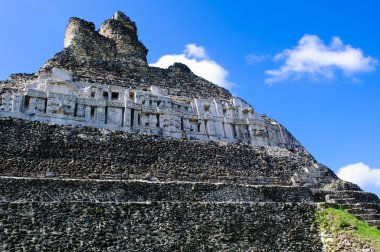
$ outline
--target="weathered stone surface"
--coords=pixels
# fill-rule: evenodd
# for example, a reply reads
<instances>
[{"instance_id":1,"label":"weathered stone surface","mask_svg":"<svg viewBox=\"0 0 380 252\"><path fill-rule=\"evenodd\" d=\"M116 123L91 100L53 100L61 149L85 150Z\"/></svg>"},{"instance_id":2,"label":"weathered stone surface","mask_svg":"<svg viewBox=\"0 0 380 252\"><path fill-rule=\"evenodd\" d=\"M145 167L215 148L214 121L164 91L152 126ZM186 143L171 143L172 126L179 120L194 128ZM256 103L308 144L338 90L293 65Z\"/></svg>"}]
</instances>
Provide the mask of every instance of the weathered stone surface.
<instances>
[{"instance_id":1,"label":"weathered stone surface","mask_svg":"<svg viewBox=\"0 0 380 252\"><path fill-rule=\"evenodd\" d=\"M87 203L75 202L23 203L12 202L8 203L0 203L0 214L3 227L0 231L0 238L3 250L8 251L25 249L42 251L77 250L85 251L94 250L121 251L295 251L321 251L322 246L315 220L315 206L308 204L284 203L243 203L239 204L225 203L199 203L193 202L179 203L175 202L127 203Z\"/></svg>"},{"instance_id":2,"label":"weathered stone surface","mask_svg":"<svg viewBox=\"0 0 380 252\"><path fill-rule=\"evenodd\" d=\"M368 252L375 252L379 251L375 248L375 244L373 244L369 241L363 238L358 237L352 234L353 230L347 229L343 232L335 233L322 233L323 251L330 251L349 252L353 251ZM378 248L378 243L377 246Z\"/></svg>"},{"instance_id":3,"label":"weathered stone surface","mask_svg":"<svg viewBox=\"0 0 380 252\"><path fill-rule=\"evenodd\" d=\"M339 191L346 190L350 190L354 191L361 190L360 187L355 184L346 181L340 180L339 179L333 181L327 185L326 185L324 189L327 190Z\"/></svg>"},{"instance_id":4,"label":"weathered stone surface","mask_svg":"<svg viewBox=\"0 0 380 252\"><path fill-rule=\"evenodd\" d=\"M99 31L95 31L95 24L76 18L71 18L66 31L65 40L65 46L64 50L57 54L45 64L36 75L43 75L50 74L55 66L56 67L71 71L74 75L76 81L115 85L123 87L140 88L148 88L153 85L168 89L170 95L203 98L216 98L229 99L233 96L225 89L217 86L194 74L186 68L177 63L168 69L164 69L148 66L146 59L147 50L143 44L138 41L137 30L135 23L130 20L125 14L118 12L105 22Z\"/></svg>"}]
</instances>

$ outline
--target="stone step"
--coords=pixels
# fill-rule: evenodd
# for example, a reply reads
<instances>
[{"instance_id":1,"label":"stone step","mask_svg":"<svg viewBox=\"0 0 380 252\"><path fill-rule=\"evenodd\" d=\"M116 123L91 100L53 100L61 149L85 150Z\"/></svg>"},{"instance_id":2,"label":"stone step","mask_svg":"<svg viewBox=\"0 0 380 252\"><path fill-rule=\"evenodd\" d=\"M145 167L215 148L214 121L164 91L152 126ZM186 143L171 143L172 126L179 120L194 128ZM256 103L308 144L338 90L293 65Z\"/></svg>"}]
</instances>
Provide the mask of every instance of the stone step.
<instances>
[{"instance_id":1,"label":"stone step","mask_svg":"<svg viewBox=\"0 0 380 252\"><path fill-rule=\"evenodd\" d=\"M346 204L355 203L356 199L354 198L329 198L326 200L330 203L341 204Z\"/></svg>"},{"instance_id":2,"label":"stone step","mask_svg":"<svg viewBox=\"0 0 380 252\"><path fill-rule=\"evenodd\" d=\"M360 219L364 221L371 220L380 220L380 214L357 214L359 215L354 215L359 219Z\"/></svg>"},{"instance_id":3,"label":"stone step","mask_svg":"<svg viewBox=\"0 0 380 252\"><path fill-rule=\"evenodd\" d=\"M365 222L371 226L378 227L376 228L380 229L380 220L369 220Z\"/></svg>"},{"instance_id":4,"label":"stone step","mask_svg":"<svg viewBox=\"0 0 380 252\"><path fill-rule=\"evenodd\" d=\"M354 199L353 197L349 197L341 195L340 196L338 195L332 195L330 194L326 196L327 201L328 200L332 200L347 199Z\"/></svg>"},{"instance_id":5,"label":"stone step","mask_svg":"<svg viewBox=\"0 0 380 252\"><path fill-rule=\"evenodd\" d=\"M351 208L347 209L348 212L354 215L371 214L375 214L378 212L375 209L371 208L364 208L358 207L360 208Z\"/></svg>"},{"instance_id":6,"label":"stone step","mask_svg":"<svg viewBox=\"0 0 380 252\"><path fill-rule=\"evenodd\" d=\"M365 222L369 225L377 228L380 229L380 217L379 204L377 203L348 203L348 201L352 201L352 199L350 198L339 198L341 199L336 198L332 199L330 197L329 202L334 201L333 203L338 205L344 209L348 212L352 214L359 219ZM343 204L341 204L337 203L339 202Z\"/></svg>"},{"instance_id":7,"label":"stone step","mask_svg":"<svg viewBox=\"0 0 380 252\"><path fill-rule=\"evenodd\" d=\"M342 203L342 207L346 207L351 209L356 208L374 209L380 209L380 204L371 202L361 202L357 203L343 204Z\"/></svg>"}]
</instances>

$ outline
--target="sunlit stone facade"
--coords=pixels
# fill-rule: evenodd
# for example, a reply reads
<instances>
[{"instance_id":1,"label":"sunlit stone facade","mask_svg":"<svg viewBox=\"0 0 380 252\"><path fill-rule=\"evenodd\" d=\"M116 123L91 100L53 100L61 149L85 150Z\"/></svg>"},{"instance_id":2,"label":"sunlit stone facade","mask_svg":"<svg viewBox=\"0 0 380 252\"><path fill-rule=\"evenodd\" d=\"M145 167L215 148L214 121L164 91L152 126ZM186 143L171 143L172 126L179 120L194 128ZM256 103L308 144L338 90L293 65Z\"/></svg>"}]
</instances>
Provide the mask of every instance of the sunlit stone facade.
<instances>
[{"instance_id":1,"label":"sunlit stone facade","mask_svg":"<svg viewBox=\"0 0 380 252\"><path fill-rule=\"evenodd\" d=\"M275 122L267 120L255 111L249 104L238 98L234 97L228 100L218 99L203 99L168 95L167 90L153 85L149 88L135 89L102 84L78 82L74 81L70 72L55 68L50 75L41 76L35 80L27 82L23 93L11 92L3 92L1 99L0 116L7 116L49 123L79 125L133 132L142 132L147 134L167 137L184 138L192 140L213 140L227 142L240 142L253 145L266 146L278 146L290 148L297 146L298 142L291 137L282 126Z\"/></svg>"}]
</instances>

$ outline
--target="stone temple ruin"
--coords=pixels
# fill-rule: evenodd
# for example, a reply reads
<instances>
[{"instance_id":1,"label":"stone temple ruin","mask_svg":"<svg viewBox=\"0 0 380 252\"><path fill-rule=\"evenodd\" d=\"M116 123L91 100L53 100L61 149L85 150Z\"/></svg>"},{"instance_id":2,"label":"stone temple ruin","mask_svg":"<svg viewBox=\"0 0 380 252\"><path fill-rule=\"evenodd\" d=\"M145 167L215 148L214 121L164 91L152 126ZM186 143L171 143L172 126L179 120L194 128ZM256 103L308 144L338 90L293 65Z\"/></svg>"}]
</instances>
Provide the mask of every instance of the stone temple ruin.
<instances>
[{"instance_id":1,"label":"stone temple ruin","mask_svg":"<svg viewBox=\"0 0 380 252\"><path fill-rule=\"evenodd\" d=\"M61 54L73 54L81 69L83 64L88 64L83 70L90 66L95 72L80 73L87 78L74 78L77 66L70 62L71 67L62 64L63 59L57 57L48 63L36 77L24 82L22 89L2 92L0 99L0 115L29 120L61 124L80 125L132 132L144 132L148 134L189 139L210 140L237 143L244 143L256 146L277 146L287 148L293 148L300 145L283 127L273 120L268 119L259 114L248 104L239 98L231 96L228 91L214 85L192 74L187 66L177 63L171 67L174 72L180 72L187 77L186 83L182 83L180 73L167 80L178 85L174 89L165 82L165 76L157 80L162 75L166 75L165 70L149 67L146 62L146 48L137 41L137 29L134 23L122 13L117 13L97 32L92 24L75 18L71 19L65 35L65 51ZM130 70L130 65L136 68L135 72L127 73L115 83L115 80L105 78L95 69L94 64L98 69L99 59L105 65L116 64L113 69ZM202 87L191 82L201 82L207 94L201 93ZM190 91L178 92L182 87L188 86ZM102 73L106 70L100 69ZM90 44L93 48L88 48Z\"/></svg>"},{"instance_id":2,"label":"stone temple ruin","mask_svg":"<svg viewBox=\"0 0 380 252\"><path fill-rule=\"evenodd\" d=\"M259 113L242 99L232 96L230 92L193 74L187 66L177 63L166 69L151 67L146 62L147 48L138 40L136 24L122 12L117 12L96 31L94 24L77 18L71 18L65 34L64 48L34 74L15 74L0 83L0 182L0 247L3 251L26 250L52 251L69 250L150 251L329 251L337 246L351 252L352 247L337 238L322 232L315 220L315 213L321 206L337 204L344 207L372 226L380 227L380 212L379 199L373 194L364 192L354 184L342 181L327 167L317 162L285 128L273 119ZM374 246L363 241L355 241L355 249L367 249L373 251Z\"/></svg>"}]
</instances>

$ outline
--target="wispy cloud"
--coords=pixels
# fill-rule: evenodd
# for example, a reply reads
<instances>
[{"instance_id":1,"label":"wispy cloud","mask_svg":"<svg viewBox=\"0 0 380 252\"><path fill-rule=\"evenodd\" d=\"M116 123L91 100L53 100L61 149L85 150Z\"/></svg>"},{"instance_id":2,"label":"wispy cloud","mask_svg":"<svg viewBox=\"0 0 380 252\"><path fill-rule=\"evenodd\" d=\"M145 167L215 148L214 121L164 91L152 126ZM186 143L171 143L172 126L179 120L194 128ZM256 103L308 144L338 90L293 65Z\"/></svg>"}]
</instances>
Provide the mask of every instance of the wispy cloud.
<instances>
[{"instance_id":1,"label":"wispy cloud","mask_svg":"<svg viewBox=\"0 0 380 252\"><path fill-rule=\"evenodd\" d=\"M270 59L271 59L271 55L262 55L254 54L250 54L245 57L247 63L251 65L254 65L261 62L266 61Z\"/></svg>"},{"instance_id":2,"label":"wispy cloud","mask_svg":"<svg viewBox=\"0 0 380 252\"><path fill-rule=\"evenodd\" d=\"M165 55L159 58L157 62L149 65L162 68L167 68L176 62L182 63L186 65L191 69L193 73L202 77L209 81L214 83L225 88L230 89L236 85L228 80L229 72L219 64L213 60L209 57L205 48L201 46L197 46L196 44L187 44L182 54L175 54Z\"/></svg>"},{"instance_id":3,"label":"wispy cloud","mask_svg":"<svg viewBox=\"0 0 380 252\"><path fill-rule=\"evenodd\" d=\"M361 187L363 188L371 186L376 187L380 189L380 169L378 169L372 168L365 164L361 162L358 163L352 164L351 164L344 167L340 168L337 174L341 179L357 184Z\"/></svg>"},{"instance_id":4,"label":"wispy cloud","mask_svg":"<svg viewBox=\"0 0 380 252\"><path fill-rule=\"evenodd\" d=\"M337 70L341 70L346 76L350 77L357 73L374 71L378 61L374 58L370 56L365 56L363 51L358 48L354 48L350 45L345 45L339 37L334 37L329 45L326 45L317 35L304 35L294 48L285 50L281 53L276 55L273 60L278 61L283 60L285 61L283 65L277 69L273 70L267 70L266 73L270 77L265 80L269 84L282 81L289 79L299 79L305 76L315 79L323 78L330 79L334 78Z\"/></svg>"}]
</instances>

